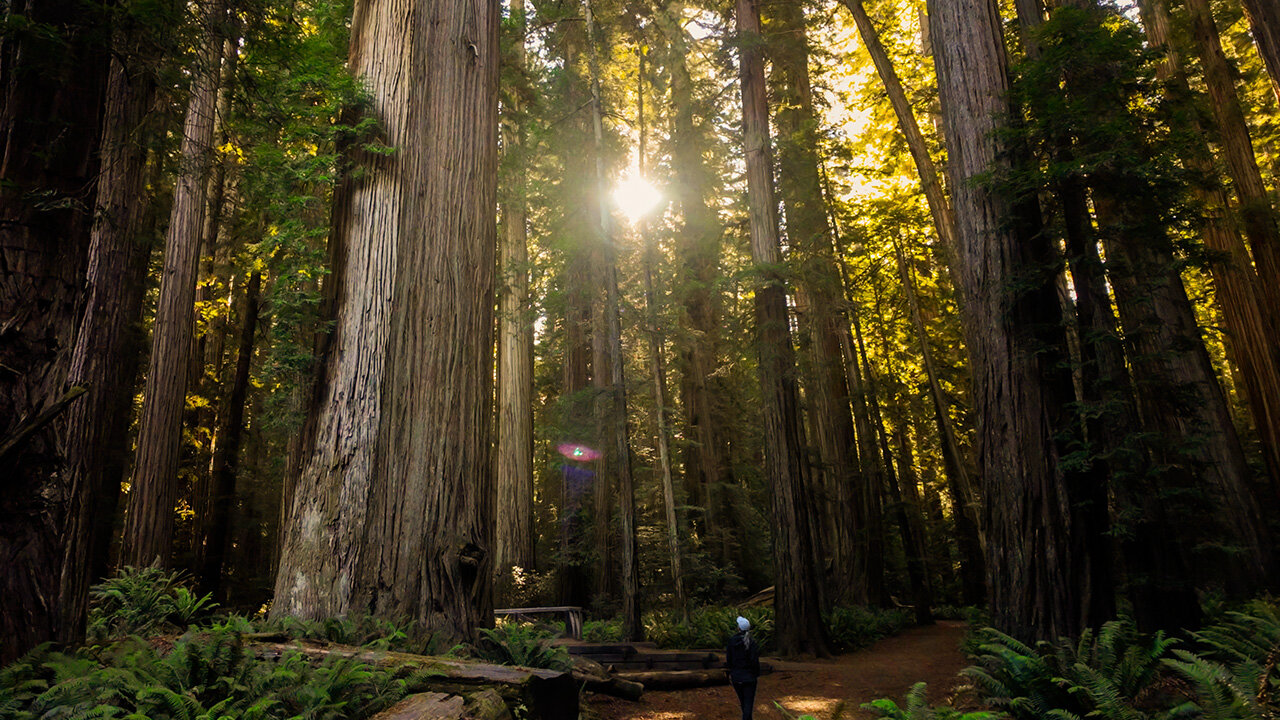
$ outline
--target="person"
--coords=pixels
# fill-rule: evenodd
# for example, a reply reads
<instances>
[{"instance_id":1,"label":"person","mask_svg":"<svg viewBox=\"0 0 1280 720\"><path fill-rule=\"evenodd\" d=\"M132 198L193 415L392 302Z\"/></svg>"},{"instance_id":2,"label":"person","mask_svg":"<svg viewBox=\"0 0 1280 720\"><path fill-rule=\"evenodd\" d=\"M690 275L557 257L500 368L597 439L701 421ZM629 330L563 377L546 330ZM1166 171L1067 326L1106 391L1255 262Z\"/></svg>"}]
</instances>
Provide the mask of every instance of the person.
<instances>
[{"instance_id":1,"label":"person","mask_svg":"<svg viewBox=\"0 0 1280 720\"><path fill-rule=\"evenodd\" d=\"M750 634L750 623L744 616L737 617L738 632L732 636L726 647L726 665L732 685L739 699L742 711L742 720L751 720L760 668L759 656L760 652L759 644Z\"/></svg>"}]
</instances>

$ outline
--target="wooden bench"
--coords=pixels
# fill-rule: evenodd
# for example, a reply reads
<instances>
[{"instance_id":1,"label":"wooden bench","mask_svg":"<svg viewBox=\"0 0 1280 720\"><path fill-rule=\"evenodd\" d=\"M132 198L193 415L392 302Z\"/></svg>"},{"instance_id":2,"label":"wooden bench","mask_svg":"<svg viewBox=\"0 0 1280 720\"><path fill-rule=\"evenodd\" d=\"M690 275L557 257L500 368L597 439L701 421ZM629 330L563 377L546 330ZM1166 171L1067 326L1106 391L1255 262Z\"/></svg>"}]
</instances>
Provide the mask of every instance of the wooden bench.
<instances>
[{"instance_id":1,"label":"wooden bench","mask_svg":"<svg viewBox=\"0 0 1280 720\"><path fill-rule=\"evenodd\" d=\"M582 640L582 608L575 606L555 606L551 607L516 608L494 609L495 616L506 616L522 621L532 621L536 615L554 615L565 614L566 635L575 640Z\"/></svg>"}]
</instances>

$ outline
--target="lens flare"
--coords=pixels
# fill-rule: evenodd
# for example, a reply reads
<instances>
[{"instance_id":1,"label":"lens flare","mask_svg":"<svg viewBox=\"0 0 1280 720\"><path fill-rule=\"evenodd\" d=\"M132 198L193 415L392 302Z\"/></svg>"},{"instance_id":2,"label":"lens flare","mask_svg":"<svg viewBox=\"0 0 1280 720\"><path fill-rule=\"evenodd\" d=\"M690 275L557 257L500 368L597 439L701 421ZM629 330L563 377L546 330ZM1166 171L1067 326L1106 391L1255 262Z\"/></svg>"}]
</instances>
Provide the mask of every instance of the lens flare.
<instances>
[{"instance_id":1,"label":"lens flare","mask_svg":"<svg viewBox=\"0 0 1280 720\"><path fill-rule=\"evenodd\" d=\"M602 457L602 453L590 447L577 443L563 443L557 446L558 452L568 459L576 461L586 462L596 460Z\"/></svg>"}]
</instances>

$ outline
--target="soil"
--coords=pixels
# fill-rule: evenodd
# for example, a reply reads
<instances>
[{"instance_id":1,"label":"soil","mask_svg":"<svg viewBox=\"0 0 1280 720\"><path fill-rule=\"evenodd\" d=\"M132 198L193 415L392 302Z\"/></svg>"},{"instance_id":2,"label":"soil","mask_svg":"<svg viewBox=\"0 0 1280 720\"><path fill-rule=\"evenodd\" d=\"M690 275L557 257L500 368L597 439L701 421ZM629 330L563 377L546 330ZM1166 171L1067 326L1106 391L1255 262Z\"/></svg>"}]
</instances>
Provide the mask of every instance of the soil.
<instances>
[{"instance_id":1,"label":"soil","mask_svg":"<svg viewBox=\"0 0 1280 720\"><path fill-rule=\"evenodd\" d=\"M876 718L877 714L860 709L860 705L885 696L901 704L903 696L916 682L927 682L930 704L941 704L951 697L962 680L956 674L969 664L959 647L965 631L963 622L940 621L935 625L910 629L897 636L881 640L869 648L828 660L785 661L773 658L765 658L776 669L759 680L754 717L763 720L782 720L787 717L774 706L779 703L790 716L812 715L819 720ZM730 685L675 691L647 691L638 703L600 695L587 695L588 716L604 720L737 720L741 717L736 697Z\"/></svg>"}]
</instances>

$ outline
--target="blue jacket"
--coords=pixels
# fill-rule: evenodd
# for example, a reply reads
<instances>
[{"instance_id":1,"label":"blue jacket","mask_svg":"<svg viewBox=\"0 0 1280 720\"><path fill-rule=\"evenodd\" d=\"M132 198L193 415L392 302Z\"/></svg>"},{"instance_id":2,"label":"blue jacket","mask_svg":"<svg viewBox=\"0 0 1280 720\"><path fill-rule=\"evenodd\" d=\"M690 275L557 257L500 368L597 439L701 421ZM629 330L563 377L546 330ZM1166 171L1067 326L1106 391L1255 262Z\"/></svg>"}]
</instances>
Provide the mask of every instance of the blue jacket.
<instances>
[{"instance_id":1,"label":"blue jacket","mask_svg":"<svg viewBox=\"0 0 1280 720\"><path fill-rule=\"evenodd\" d=\"M760 647L758 641L747 633L739 632L730 639L726 648L726 665L732 683L746 683L756 681L760 673L760 665L759 661Z\"/></svg>"}]
</instances>

